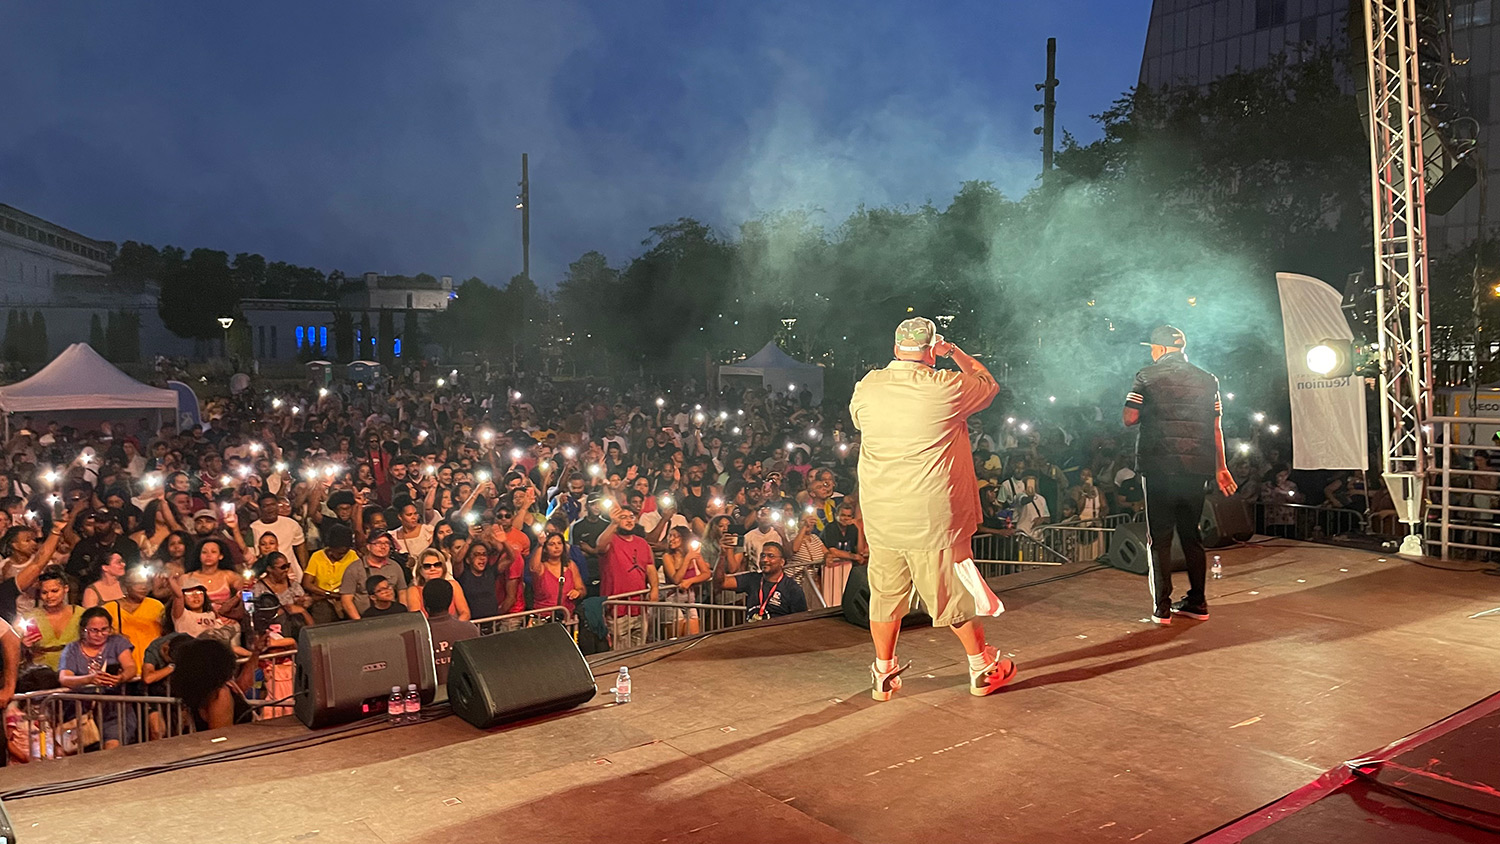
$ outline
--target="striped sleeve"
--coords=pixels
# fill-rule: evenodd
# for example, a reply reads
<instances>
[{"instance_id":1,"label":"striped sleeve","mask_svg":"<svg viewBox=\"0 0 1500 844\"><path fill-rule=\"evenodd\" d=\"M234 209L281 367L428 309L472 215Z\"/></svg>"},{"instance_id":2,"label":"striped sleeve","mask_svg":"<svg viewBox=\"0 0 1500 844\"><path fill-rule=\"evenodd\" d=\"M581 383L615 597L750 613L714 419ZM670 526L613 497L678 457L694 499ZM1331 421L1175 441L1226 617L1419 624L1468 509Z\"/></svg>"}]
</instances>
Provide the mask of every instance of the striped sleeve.
<instances>
[{"instance_id":1,"label":"striped sleeve","mask_svg":"<svg viewBox=\"0 0 1500 844\"><path fill-rule=\"evenodd\" d=\"M1145 381L1140 372L1135 377L1131 391L1126 395L1125 406L1133 408L1141 408L1145 403Z\"/></svg>"}]
</instances>

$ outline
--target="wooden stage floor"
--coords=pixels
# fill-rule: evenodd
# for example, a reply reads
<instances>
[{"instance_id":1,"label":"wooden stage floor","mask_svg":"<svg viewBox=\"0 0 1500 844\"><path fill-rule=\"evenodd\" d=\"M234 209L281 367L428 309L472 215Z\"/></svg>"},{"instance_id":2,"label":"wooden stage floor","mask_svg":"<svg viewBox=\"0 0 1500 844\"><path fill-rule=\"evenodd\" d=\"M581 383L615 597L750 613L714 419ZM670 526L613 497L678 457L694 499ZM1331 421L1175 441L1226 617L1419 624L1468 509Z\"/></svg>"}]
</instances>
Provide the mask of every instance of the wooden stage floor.
<instances>
[{"instance_id":1,"label":"wooden stage floor","mask_svg":"<svg viewBox=\"0 0 1500 844\"><path fill-rule=\"evenodd\" d=\"M633 669L635 701L622 707L597 702L560 717L485 734L451 718L254 759L166 773L110 786L7 803L22 844L45 842L586 842L1182 842L1267 803L1343 761L1387 743L1500 689L1500 615L1469 617L1500 606L1500 578L1441 570L1362 552L1281 541L1224 552L1226 578L1210 582L1211 621L1150 626L1144 578L1112 570L1052 569L1004 579L1007 614L985 622L991 642L1014 654L1022 672L1013 687L986 699L967 694L961 649L947 632L907 630L898 652L915 663L895 700L876 704L868 695L869 644L865 632L832 618L714 636L681 653ZM6 791L31 782L87 775L304 733L299 724L237 727L222 744L201 736L1 773Z\"/></svg>"}]
</instances>

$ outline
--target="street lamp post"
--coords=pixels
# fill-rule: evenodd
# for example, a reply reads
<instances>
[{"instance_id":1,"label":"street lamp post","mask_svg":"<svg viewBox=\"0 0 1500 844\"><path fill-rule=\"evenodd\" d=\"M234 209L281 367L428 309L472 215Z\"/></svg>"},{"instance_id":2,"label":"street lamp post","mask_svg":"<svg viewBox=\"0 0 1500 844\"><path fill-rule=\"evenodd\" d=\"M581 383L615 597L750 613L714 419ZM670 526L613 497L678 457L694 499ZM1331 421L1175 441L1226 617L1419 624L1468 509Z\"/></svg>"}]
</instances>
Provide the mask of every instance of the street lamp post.
<instances>
[{"instance_id":1,"label":"street lamp post","mask_svg":"<svg viewBox=\"0 0 1500 844\"><path fill-rule=\"evenodd\" d=\"M222 316L216 319L223 330L223 352L226 359L229 358L228 350L229 330L234 321L233 317L227 316Z\"/></svg>"}]
</instances>

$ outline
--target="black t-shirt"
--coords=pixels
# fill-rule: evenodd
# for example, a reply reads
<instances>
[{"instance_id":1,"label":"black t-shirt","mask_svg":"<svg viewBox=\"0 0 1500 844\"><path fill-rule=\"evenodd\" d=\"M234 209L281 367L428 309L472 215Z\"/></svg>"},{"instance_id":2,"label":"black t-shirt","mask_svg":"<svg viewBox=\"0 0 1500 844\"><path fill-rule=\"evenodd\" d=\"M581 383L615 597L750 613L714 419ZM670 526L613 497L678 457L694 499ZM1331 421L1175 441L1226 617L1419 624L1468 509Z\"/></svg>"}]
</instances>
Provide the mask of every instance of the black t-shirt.
<instances>
[{"instance_id":1,"label":"black t-shirt","mask_svg":"<svg viewBox=\"0 0 1500 844\"><path fill-rule=\"evenodd\" d=\"M597 548L598 537L610 526L611 520L590 515L574 523L570 532L571 538L575 543L582 542ZM590 555L585 552L585 557L589 560L591 569L597 571L597 555Z\"/></svg>"},{"instance_id":2,"label":"black t-shirt","mask_svg":"<svg viewBox=\"0 0 1500 844\"><path fill-rule=\"evenodd\" d=\"M698 495L693 495L686 492L678 498L678 512L690 521L696 518L701 519L707 519L707 507L710 489L706 484L700 487L702 493Z\"/></svg>"},{"instance_id":3,"label":"black t-shirt","mask_svg":"<svg viewBox=\"0 0 1500 844\"><path fill-rule=\"evenodd\" d=\"M853 553L858 551L859 541L859 533L857 524L850 523L847 528L835 521L827 525L823 532L822 538L826 548Z\"/></svg>"},{"instance_id":4,"label":"black t-shirt","mask_svg":"<svg viewBox=\"0 0 1500 844\"><path fill-rule=\"evenodd\" d=\"M401 614L409 611L405 606L398 602L394 602L387 608L382 610L372 602L368 608L361 613L361 617L365 618L389 615Z\"/></svg>"},{"instance_id":5,"label":"black t-shirt","mask_svg":"<svg viewBox=\"0 0 1500 844\"><path fill-rule=\"evenodd\" d=\"M65 570L68 574L81 582L85 580L113 553L120 553L128 567L136 565L140 562L140 550L137 544L122 537L116 537L109 546L101 545L97 539L90 537L81 541L73 550L65 566Z\"/></svg>"},{"instance_id":6,"label":"black t-shirt","mask_svg":"<svg viewBox=\"0 0 1500 844\"><path fill-rule=\"evenodd\" d=\"M502 614L499 604L497 589L500 582L500 573L497 566L491 564L481 573L476 575L466 567L456 575L470 609L472 618L491 618Z\"/></svg>"}]
</instances>

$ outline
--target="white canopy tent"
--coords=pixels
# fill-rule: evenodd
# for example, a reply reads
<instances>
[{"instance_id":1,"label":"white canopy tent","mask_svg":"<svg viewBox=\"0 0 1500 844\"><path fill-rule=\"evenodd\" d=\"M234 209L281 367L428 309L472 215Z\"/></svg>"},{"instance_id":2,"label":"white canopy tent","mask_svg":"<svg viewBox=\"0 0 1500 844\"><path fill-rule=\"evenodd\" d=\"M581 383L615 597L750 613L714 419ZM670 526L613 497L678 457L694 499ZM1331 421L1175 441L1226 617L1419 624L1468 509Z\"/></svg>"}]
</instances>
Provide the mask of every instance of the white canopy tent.
<instances>
[{"instance_id":1,"label":"white canopy tent","mask_svg":"<svg viewBox=\"0 0 1500 844\"><path fill-rule=\"evenodd\" d=\"M134 379L111 364L85 343L77 343L70 346L39 372L26 380L0 388L0 411L8 415L16 413L70 413L83 412L101 416L111 415L107 411L155 409L177 413L178 394L170 389L155 388Z\"/></svg>"},{"instance_id":2,"label":"white canopy tent","mask_svg":"<svg viewBox=\"0 0 1500 844\"><path fill-rule=\"evenodd\" d=\"M805 390L811 393L813 403L822 403L824 369L820 366L801 362L788 355L771 340L759 351L745 360L735 364L720 366L718 372L721 384L733 386L751 379L758 379L763 386L773 394L780 393L794 396Z\"/></svg>"}]
</instances>

